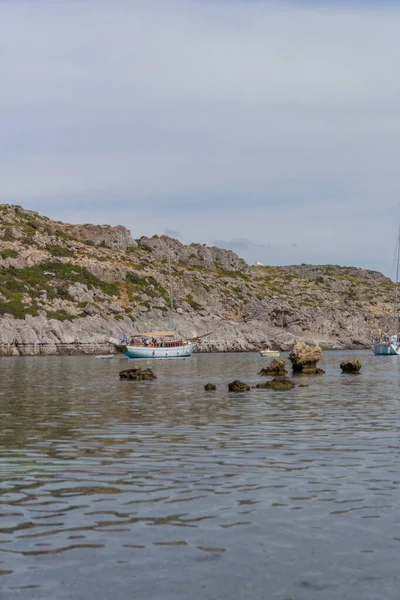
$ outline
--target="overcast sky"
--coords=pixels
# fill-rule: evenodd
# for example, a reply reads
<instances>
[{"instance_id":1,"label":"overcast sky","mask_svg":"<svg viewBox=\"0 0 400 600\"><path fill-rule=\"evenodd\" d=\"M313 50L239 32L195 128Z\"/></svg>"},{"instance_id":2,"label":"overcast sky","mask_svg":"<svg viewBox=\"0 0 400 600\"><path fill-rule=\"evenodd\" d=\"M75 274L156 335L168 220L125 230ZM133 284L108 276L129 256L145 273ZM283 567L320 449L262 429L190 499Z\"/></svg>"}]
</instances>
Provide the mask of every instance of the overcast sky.
<instances>
[{"instance_id":1,"label":"overcast sky","mask_svg":"<svg viewBox=\"0 0 400 600\"><path fill-rule=\"evenodd\" d=\"M233 248L249 262L261 261L266 264L327 263L368 267L390 275L400 215L400 2L376 2L233 0L76 0L66 1L2 0L0 8L0 202L23 205L55 219L79 222L122 224L130 228L134 237L168 232L185 242L196 241Z\"/></svg>"}]
</instances>

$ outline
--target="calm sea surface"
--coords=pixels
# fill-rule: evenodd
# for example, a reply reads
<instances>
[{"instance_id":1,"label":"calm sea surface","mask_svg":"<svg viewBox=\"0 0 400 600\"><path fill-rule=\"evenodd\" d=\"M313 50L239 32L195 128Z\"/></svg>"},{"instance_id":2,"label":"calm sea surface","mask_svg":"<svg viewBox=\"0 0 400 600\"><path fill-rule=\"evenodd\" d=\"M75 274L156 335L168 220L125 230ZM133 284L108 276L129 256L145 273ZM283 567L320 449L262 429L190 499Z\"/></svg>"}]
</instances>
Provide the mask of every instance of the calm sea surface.
<instances>
[{"instance_id":1,"label":"calm sea surface","mask_svg":"<svg viewBox=\"0 0 400 600\"><path fill-rule=\"evenodd\" d=\"M237 378L253 384L263 379L256 374L266 361L256 354L196 355L187 360L141 361L144 366L151 365L158 378L155 382L120 382L118 371L134 364L121 359L97 360L93 357L45 357L0 359L0 599L34 600L151 599L163 600L234 599L325 600L398 600L400 591L400 357L374 357L371 352L325 353L321 366L327 370L324 376L296 378L307 385L288 392L253 390L246 394L228 394L227 383ZM364 363L360 376L342 375L338 364L345 356L357 356ZM209 381L217 383L217 392L204 392L203 385Z\"/></svg>"}]
</instances>

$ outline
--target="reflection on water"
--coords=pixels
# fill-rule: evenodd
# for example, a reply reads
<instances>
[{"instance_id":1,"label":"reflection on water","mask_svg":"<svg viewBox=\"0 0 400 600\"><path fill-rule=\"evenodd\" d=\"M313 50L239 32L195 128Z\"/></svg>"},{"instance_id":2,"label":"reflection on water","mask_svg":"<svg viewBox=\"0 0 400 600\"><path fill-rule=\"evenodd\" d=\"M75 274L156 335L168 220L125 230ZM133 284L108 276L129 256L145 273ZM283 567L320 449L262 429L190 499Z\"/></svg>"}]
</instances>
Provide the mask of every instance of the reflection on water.
<instances>
[{"instance_id":1,"label":"reflection on water","mask_svg":"<svg viewBox=\"0 0 400 600\"><path fill-rule=\"evenodd\" d=\"M236 599L397 599L399 586L400 524L399 358L351 352L360 356L363 366L360 376L342 375L338 365L347 353L324 353L325 376L300 378L310 385L285 392L254 390L246 394L228 394L227 383L236 377L253 384L261 380L257 373L266 361L255 354L223 355L196 355L187 360L149 362L159 378L153 382L120 382L117 372L129 364L119 359L97 360L92 357L50 357L0 359L0 598L36 599L149 598L160 599ZM203 385L211 380L217 384L217 392L204 392Z\"/></svg>"}]
</instances>

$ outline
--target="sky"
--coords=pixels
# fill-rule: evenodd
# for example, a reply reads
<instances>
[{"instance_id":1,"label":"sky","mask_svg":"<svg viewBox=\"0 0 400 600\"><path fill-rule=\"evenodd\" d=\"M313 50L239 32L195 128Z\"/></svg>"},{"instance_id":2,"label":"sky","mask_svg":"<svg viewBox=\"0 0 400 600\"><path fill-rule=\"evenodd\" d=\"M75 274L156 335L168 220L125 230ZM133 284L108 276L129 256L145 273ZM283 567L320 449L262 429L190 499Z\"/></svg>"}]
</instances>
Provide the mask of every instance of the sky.
<instances>
[{"instance_id":1,"label":"sky","mask_svg":"<svg viewBox=\"0 0 400 600\"><path fill-rule=\"evenodd\" d=\"M233 249L248 261L276 265L306 263L351 265L391 273L400 215L400 35L400 1L221 0L2 0L0 8L0 203L18 204L60 221L126 225L135 237L166 233L186 242L199 242Z\"/></svg>"}]
</instances>

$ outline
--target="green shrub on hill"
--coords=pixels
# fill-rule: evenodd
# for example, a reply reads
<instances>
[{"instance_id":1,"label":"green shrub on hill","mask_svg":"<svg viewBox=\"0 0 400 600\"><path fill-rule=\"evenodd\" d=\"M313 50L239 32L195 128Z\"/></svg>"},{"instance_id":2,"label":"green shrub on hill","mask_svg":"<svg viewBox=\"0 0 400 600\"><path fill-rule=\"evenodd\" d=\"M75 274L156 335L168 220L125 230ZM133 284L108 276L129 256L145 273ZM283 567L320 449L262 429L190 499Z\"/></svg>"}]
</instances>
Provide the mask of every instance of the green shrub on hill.
<instances>
[{"instance_id":1,"label":"green shrub on hill","mask_svg":"<svg viewBox=\"0 0 400 600\"><path fill-rule=\"evenodd\" d=\"M79 315L72 315L63 310L58 310L60 311L51 311L47 312L47 318L50 319L54 319L60 321L72 321L77 318L80 317L84 317L88 316L84 313L80 313Z\"/></svg>"},{"instance_id":2,"label":"green shrub on hill","mask_svg":"<svg viewBox=\"0 0 400 600\"><path fill-rule=\"evenodd\" d=\"M201 304L200 304L194 300L192 295L190 294L188 294L185 299L186 302L196 311L198 311L202 309L203 308Z\"/></svg>"},{"instance_id":3,"label":"green shrub on hill","mask_svg":"<svg viewBox=\"0 0 400 600\"><path fill-rule=\"evenodd\" d=\"M0 317L6 314L10 314L16 319L24 319L26 315L37 316L39 312L36 304L26 305L22 301L14 299L16 300L10 300L9 302L0 304Z\"/></svg>"},{"instance_id":4,"label":"green shrub on hill","mask_svg":"<svg viewBox=\"0 0 400 600\"><path fill-rule=\"evenodd\" d=\"M70 263L54 262L47 262L39 265L18 269L14 267L0 271L0 293L4 290L15 292L25 292L32 296L38 296L41 291L46 291L49 298L53 298L60 294L65 299L70 299L66 286L70 283L74 283L78 282L86 284L91 289L99 289L104 293L110 296L119 296L119 285L116 283L108 283L101 280L91 273L85 268Z\"/></svg>"},{"instance_id":5,"label":"green shrub on hill","mask_svg":"<svg viewBox=\"0 0 400 600\"><path fill-rule=\"evenodd\" d=\"M5 226L3 232L3 236L2 236L4 241L14 241L15 237L14 236L13 229L11 225L7 225L9 226Z\"/></svg>"},{"instance_id":6,"label":"green shrub on hill","mask_svg":"<svg viewBox=\"0 0 400 600\"><path fill-rule=\"evenodd\" d=\"M57 257L70 257L71 253L69 249L63 246L51 246L46 248L47 250L52 256Z\"/></svg>"},{"instance_id":7,"label":"green shrub on hill","mask_svg":"<svg viewBox=\"0 0 400 600\"><path fill-rule=\"evenodd\" d=\"M13 249L5 249L0 252L0 255L2 259L13 258L17 258L19 254L18 251L17 251Z\"/></svg>"},{"instance_id":8,"label":"green shrub on hill","mask_svg":"<svg viewBox=\"0 0 400 600\"><path fill-rule=\"evenodd\" d=\"M142 277L130 271L128 271L126 275L127 288L129 296L131 301L133 300L134 296L138 291L142 291L147 295L152 298L161 297L167 300L168 296L166 291L157 281L154 277L150 276L144 276ZM152 288L149 286L153 286Z\"/></svg>"}]
</instances>

